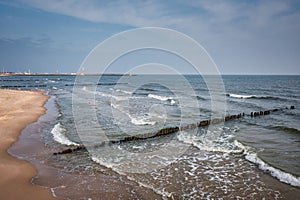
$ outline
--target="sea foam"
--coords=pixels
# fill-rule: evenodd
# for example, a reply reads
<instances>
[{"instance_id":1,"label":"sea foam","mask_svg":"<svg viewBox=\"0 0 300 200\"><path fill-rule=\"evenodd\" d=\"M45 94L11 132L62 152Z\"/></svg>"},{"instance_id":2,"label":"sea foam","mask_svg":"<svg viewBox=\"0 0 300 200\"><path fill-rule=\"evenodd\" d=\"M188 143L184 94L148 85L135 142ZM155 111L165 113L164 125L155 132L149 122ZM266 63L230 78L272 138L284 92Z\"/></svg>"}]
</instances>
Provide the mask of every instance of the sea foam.
<instances>
[{"instance_id":1,"label":"sea foam","mask_svg":"<svg viewBox=\"0 0 300 200\"><path fill-rule=\"evenodd\" d=\"M298 177L293 176L293 175L286 172L284 172L271 166L262 160L257 154L257 153L251 151L251 148L246 146L239 142L239 141L236 140L234 141L235 145L236 145L244 150L245 158L249 161L253 163L258 165L259 169L264 170L262 171L270 172L270 174L274 177L278 179L282 182L289 184L293 186L300 186L300 178Z\"/></svg>"},{"instance_id":2,"label":"sea foam","mask_svg":"<svg viewBox=\"0 0 300 200\"><path fill-rule=\"evenodd\" d=\"M117 110L118 110L124 114L129 118L131 123L135 125L141 126L144 125L154 125L157 123L154 121L150 121L147 116L143 117L138 117L138 118L133 116L127 111L121 108L123 107L116 104L111 103L111 107Z\"/></svg>"},{"instance_id":3,"label":"sea foam","mask_svg":"<svg viewBox=\"0 0 300 200\"><path fill-rule=\"evenodd\" d=\"M201 139L199 137L188 134L185 132L181 131L181 133L177 136L178 140L188 144L191 144L201 150L203 150L211 152L219 152L228 153L241 154L245 155L245 159L257 165L258 165L259 169L260 169L266 172L270 172L271 175L276 178L282 182L289 184L293 186L300 186L300 177L296 177L293 175L286 172L280 170L271 166L260 158L259 157L256 152L255 152L249 147L244 145L237 140L233 140L235 141L230 145L224 145L224 142L221 146L216 143ZM225 142L225 143L229 143L229 141Z\"/></svg>"},{"instance_id":4,"label":"sea foam","mask_svg":"<svg viewBox=\"0 0 300 200\"><path fill-rule=\"evenodd\" d=\"M225 95L232 98L245 99L262 99L277 100L284 100L284 99L280 97L270 96L266 96L252 95L248 95L232 94L230 93Z\"/></svg>"},{"instance_id":5,"label":"sea foam","mask_svg":"<svg viewBox=\"0 0 300 200\"><path fill-rule=\"evenodd\" d=\"M161 96L153 94L148 94L148 97L160 100L161 101L173 100L173 97Z\"/></svg>"},{"instance_id":6,"label":"sea foam","mask_svg":"<svg viewBox=\"0 0 300 200\"><path fill-rule=\"evenodd\" d=\"M157 123L154 121L149 121L145 118L136 118L130 117L131 119L131 123L135 124L136 125L154 125Z\"/></svg>"},{"instance_id":7,"label":"sea foam","mask_svg":"<svg viewBox=\"0 0 300 200\"><path fill-rule=\"evenodd\" d=\"M220 138L216 140L208 139L204 138L206 137L201 137L187 133L188 132L181 131L179 135L177 137L178 140L184 143L193 145L194 146L201 150L204 150L210 152L217 152L228 153L239 154L243 152L243 149L239 148L234 145L233 145L228 141L226 141L230 139L229 135L227 138Z\"/></svg>"},{"instance_id":8,"label":"sea foam","mask_svg":"<svg viewBox=\"0 0 300 200\"><path fill-rule=\"evenodd\" d=\"M66 131L60 123L59 123L55 125L51 131L52 135L53 135L53 139L57 142L64 145L71 146L78 146L80 145L68 139L66 135L64 134Z\"/></svg>"},{"instance_id":9,"label":"sea foam","mask_svg":"<svg viewBox=\"0 0 300 200\"><path fill-rule=\"evenodd\" d=\"M234 98L245 99L254 98L257 96L253 95L246 95L232 94L227 94L227 96Z\"/></svg>"}]
</instances>

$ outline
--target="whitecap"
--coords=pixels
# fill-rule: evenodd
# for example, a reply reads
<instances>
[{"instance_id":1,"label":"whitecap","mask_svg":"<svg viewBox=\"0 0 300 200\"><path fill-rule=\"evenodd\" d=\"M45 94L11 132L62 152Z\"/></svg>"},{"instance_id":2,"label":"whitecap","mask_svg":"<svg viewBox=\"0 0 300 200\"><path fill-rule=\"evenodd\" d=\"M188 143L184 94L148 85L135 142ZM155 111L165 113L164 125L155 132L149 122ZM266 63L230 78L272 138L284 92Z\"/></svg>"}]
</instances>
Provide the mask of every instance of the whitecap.
<instances>
[{"instance_id":1,"label":"whitecap","mask_svg":"<svg viewBox=\"0 0 300 200\"><path fill-rule=\"evenodd\" d=\"M164 101L173 100L173 97L161 96L153 94L148 94L148 97L160 100L160 101Z\"/></svg>"},{"instance_id":2,"label":"whitecap","mask_svg":"<svg viewBox=\"0 0 300 200\"><path fill-rule=\"evenodd\" d=\"M68 139L66 135L64 134L66 131L60 123L59 123L55 125L51 131L52 135L53 135L53 139L57 142L64 145L71 146L78 146L80 145Z\"/></svg>"},{"instance_id":3,"label":"whitecap","mask_svg":"<svg viewBox=\"0 0 300 200\"><path fill-rule=\"evenodd\" d=\"M143 118L135 118L130 116L131 120L131 123L137 125L154 125L157 123L154 121L147 121L147 119Z\"/></svg>"},{"instance_id":4,"label":"whitecap","mask_svg":"<svg viewBox=\"0 0 300 200\"><path fill-rule=\"evenodd\" d=\"M257 96L253 95L246 95L232 94L228 94L226 95L233 98L246 99L250 98L254 98Z\"/></svg>"}]
</instances>

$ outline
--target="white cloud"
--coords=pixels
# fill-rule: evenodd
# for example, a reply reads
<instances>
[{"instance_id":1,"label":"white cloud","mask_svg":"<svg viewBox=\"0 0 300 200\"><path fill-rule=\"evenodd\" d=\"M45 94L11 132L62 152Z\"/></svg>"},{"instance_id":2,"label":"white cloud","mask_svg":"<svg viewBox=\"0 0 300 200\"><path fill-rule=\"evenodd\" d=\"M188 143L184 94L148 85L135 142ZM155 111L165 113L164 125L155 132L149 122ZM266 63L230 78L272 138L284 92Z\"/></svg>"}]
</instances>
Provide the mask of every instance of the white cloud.
<instances>
[{"instance_id":1,"label":"white cloud","mask_svg":"<svg viewBox=\"0 0 300 200\"><path fill-rule=\"evenodd\" d=\"M138 27L141 26L152 26L162 24L166 21L172 22L174 19L173 17L169 17L165 9L163 9L164 6L158 1L110 1L106 2L100 1L92 1L70 0L54 0L50 1L46 0L21 0L19 1L28 6L46 11L74 17L92 22L96 22L113 23L134 26Z\"/></svg>"},{"instance_id":2,"label":"white cloud","mask_svg":"<svg viewBox=\"0 0 300 200\"><path fill-rule=\"evenodd\" d=\"M74 17L93 22L112 23L133 26L133 27L154 26L160 26L178 29L182 31L184 30L190 33L202 31L206 34L212 34L219 32L223 34L230 30L237 31L238 29L242 30L249 31L271 25L278 20L293 13L289 13L291 6L288 1L260 1L247 3L243 2L214 0L208 1L204 0L196 1L188 1L186 2L180 1L169 4L165 2L156 0L154 1L124 1L120 0L114 1L100 1L92 0L88 1L74 0L17 0L28 6L46 11ZM181 6L187 8L195 8L188 12L183 12Z\"/></svg>"}]
</instances>

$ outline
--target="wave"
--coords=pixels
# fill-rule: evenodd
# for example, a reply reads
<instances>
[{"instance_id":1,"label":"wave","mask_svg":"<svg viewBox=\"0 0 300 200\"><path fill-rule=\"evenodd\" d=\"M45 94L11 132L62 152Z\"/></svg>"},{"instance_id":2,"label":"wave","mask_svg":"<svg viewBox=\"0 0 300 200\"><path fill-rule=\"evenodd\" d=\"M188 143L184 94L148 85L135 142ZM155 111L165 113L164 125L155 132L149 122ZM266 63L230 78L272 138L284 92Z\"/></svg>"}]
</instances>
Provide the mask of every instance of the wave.
<instances>
[{"instance_id":1,"label":"wave","mask_svg":"<svg viewBox=\"0 0 300 200\"><path fill-rule=\"evenodd\" d=\"M174 101L173 97L161 96L153 94L148 94L148 97L160 100L161 101L166 101L170 100L172 103L171 99L172 100Z\"/></svg>"},{"instance_id":2,"label":"wave","mask_svg":"<svg viewBox=\"0 0 300 200\"><path fill-rule=\"evenodd\" d=\"M233 94L229 93L225 95L232 98L245 99L262 99L277 100L283 100L282 98L271 96L266 96L250 95L245 95Z\"/></svg>"},{"instance_id":3,"label":"wave","mask_svg":"<svg viewBox=\"0 0 300 200\"><path fill-rule=\"evenodd\" d=\"M122 93L129 94L131 95L133 93L125 90L118 89L110 88L110 90Z\"/></svg>"},{"instance_id":4,"label":"wave","mask_svg":"<svg viewBox=\"0 0 300 200\"><path fill-rule=\"evenodd\" d=\"M157 123L154 121L147 121L147 119L143 118L136 118L130 117L131 119L131 123L137 125L154 125Z\"/></svg>"},{"instance_id":5,"label":"wave","mask_svg":"<svg viewBox=\"0 0 300 200\"><path fill-rule=\"evenodd\" d=\"M129 117L130 118L130 122L135 125L141 126L144 125L155 125L156 123L156 121L150 121L146 118L148 117L137 117L139 118L134 117L128 113L128 112L123 109L118 105L111 103L111 107L117 110L118 110Z\"/></svg>"},{"instance_id":6,"label":"wave","mask_svg":"<svg viewBox=\"0 0 300 200\"><path fill-rule=\"evenodd\" d=\"M189 134L183 131L177 136L178 140L188 144L191 144L196 147L202 150L213 152L219 152L228 153L241 154L245 155L245 159L259 166L257 167L265 172L269 172L272 176L276 178L282 182L289 184L293 186L300 186L300 177L296 177L293 175L286 172L280 170L270 165L262 160L250 147L244 145L237 140L230 142L230 138L219 138L220 141L205 140L205 138Z\"/></svg>"},{"instance_id":7,"label":"wave","mask_svg":"<svg viewBox=\"0 0 300 200\"><path fill-rule=\"evenodd\" d=\"M273 129L284 131L295 134L300 134L300 130L299 130L295 128L288 127L284 126L277 126L272 128L275 128Z\"/></svg>"},{"instance_id":8,"label":"wave","mask_svg":"<svg viewBox=\"0 0 300 200\"><path fill-rule=\"evenodd\" d=\"M267 96L254 96L256 97L252 97L258 99L263 99L276 100L287 100L279 97Z\"/></svg>"},{"instance_id":9,"label":"wave","mask_svg":"<svg viewBox=\"0 0 300 200\"><path fill-rule=\"evenodd\" d=\"M298 177L293 176L293 175L286 172L284 172L278 169L271 166L262 160L255 152L251 151L251 148L246 146L239 142L240 141L235 140L234 142L236 146L237 146L244 150L245 158L246 159L251 162L258 165L259 169L264 170L262 171L268 172L274 177L281 181L282 182L289 184L293 186L300 186L300 178Z\"/></svg>"},{"instance_id":10,"label":"wave","mask_svg":"<svg viewBox=\"0 0 300 200\"><path fill-rule=\"evenodd\" d=\"M80 145L68 139L66 135L63 133L66 132L66 131L60 123L59 123L55 125L51 131L52 135L53 135L53 139L57 142L64 145L71 146L80 146Z\"/></svg>"},{"instance_id":11,"label":"wave","mask_svg":"<svg viewBox=\"0 0 300 200\"><path fill-rule=\"evenodd\" d=\"M251 98L255 98L257 96L253 95L246 95L232 94L228 93L230 94L226 94L226 96L234 98L245 99Z\"/></svg>"},{"instance_id":12,"label":"wave","mask_svg":"<svg viewBox=\"0 0 300 200\"><path fill-rule=\"evenodd\" d=\"M116 100L115 96L111 95L111 94L98 91L95 91L95 94L105 97L111 98L115 98Z\"/></svg>"},{"instance_id":13,"label":"wave","mask_svg":"<svg viewBox=\"0 0 300 200\"><path fill-rule=\"evenodd\" d=\"M65 84L65 86L96 86L94 85L106 86L119 85L123 84L124 85L129 83L117 83L111 82L113 83L96 83L98 84L90 83L77 83Z\"/></svg>"},{"instance_id":14,"label":"wave","mask_svg":"<svg viewBox=\"0 0 300 200\"><path fill-rule=\"evenodd\" d=\"M207 151L212 152L217 152L228 153L239 154L243 153L243 149L242 149L231 143L227 140L230 140L231 136L229 136L221 138L221 137L216 140L209 139L209 138L192 135L183 131L181 131L179 135L177 137L178 140L187 144L190 144L198 148L198 149Z\"/></svg>"},{"instance_id":15,"label":"wave","mask_svg":"<svg viewBox=\"0 0 300 200\"><path fill-rule=\"evenodd\" d=\"M120 100L126 100L128 99L127 96L115 96L109 93L106 93L98 91L92 91L88 90L85 86L82 88L83 91L88 92L93 94L103 96L101 97L111 98L115 99L119 101Z\"/></svg>"}]
</instances>

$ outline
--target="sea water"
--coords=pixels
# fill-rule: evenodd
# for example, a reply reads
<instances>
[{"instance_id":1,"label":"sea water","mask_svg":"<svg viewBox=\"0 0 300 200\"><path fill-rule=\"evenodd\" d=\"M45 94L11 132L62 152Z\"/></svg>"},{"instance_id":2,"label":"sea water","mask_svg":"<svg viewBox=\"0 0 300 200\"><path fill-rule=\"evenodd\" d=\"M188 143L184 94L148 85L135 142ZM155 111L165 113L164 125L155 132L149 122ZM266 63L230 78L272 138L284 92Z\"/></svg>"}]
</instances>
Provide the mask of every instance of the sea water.
<instances>
[{"instance_id":1,"label":"sea water","mask_svg":"<svg viewBox=\"0 0 300 200\"><path fill-rule=\"evenodd\" d=\"M300 76L244 76L232 75L221 76L226 89L216 95L225 99L217 110L222 116L242 113L246 113L246 117L207 128L203 128L180 131L170 135L142 140L120 143L116 142L128 136L137 136L141 134L154 133L165 127L179 127L209 119L215 111L212 107L212 97L204 78L197 75L186 75L179 78L174 75L139 75L126 77L114 76L87 76L83 77L83 81L76 85L76 76L23 76L1 77L0 82L0 87L4 89L15 89L44 90L48 95L55 96L59 114L55 122L42 130L41 135L45 144L58 151L81 145L88 145L84 139L88 136L91 140L89 144L96 146L103 133L108 141L114 141L117 143L90 148L88 153L76 153L63 156L52 156L48 159L49 164L70 171L82 171L101 172L105 168L110 168L114 171L143 186L151 189L164 197L206 198L219 196L226 197L234 197L238 196L255 198L259 192L263 192L267 196L278 198L278 192L267 187L262 183L257 169L274 177L280 181L296 187L300 186L300 85ZM79 125L84 127L89 124L76 124L74 120L74 103L79 102L92 107L98 123L101 128L101 133L91 130L84 133L77 131ZM247 116L253 111L272 110L279 109L279 111L266 116L253 117ZM87 120L91 115L90 110L82 106L79 116ZM74 97L74 87L81 95ZM293 105L296 109L288 109ZM185 81L180 83L180 78Z\"/></svg>"}]
</instances>

